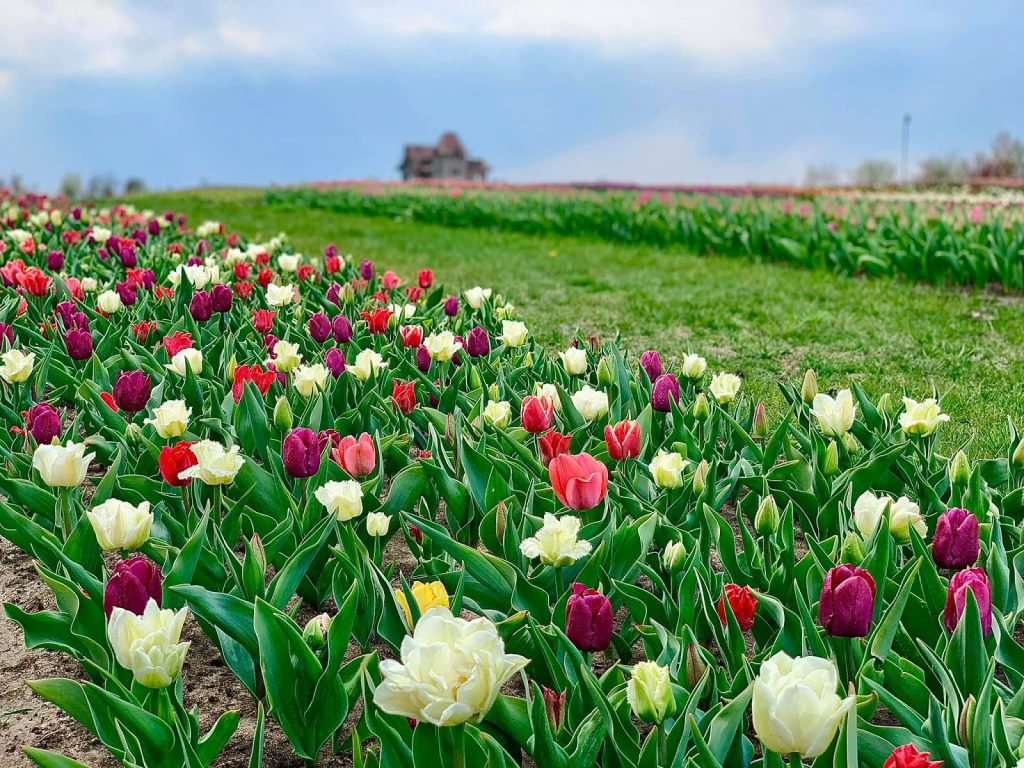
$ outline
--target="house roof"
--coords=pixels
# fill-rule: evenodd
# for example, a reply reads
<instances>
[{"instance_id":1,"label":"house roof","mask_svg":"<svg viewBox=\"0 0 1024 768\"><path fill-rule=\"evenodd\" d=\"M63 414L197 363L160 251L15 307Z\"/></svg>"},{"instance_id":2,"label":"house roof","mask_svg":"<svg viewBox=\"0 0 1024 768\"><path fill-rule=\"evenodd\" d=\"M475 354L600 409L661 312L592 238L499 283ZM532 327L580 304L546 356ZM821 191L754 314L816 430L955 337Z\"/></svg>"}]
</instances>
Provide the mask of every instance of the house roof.
<instances>
[{"instance_id":1,"label":"house roof","mask_svg":"<svg viewBox=\"0 0 1024 768\"><path fill-rule=\"evenodd\" d=\"M443 156L465 157L465 148L456 133L448 131L443 134L438 143L436 149L438 155Z\"/></svg>"}]
</instances>

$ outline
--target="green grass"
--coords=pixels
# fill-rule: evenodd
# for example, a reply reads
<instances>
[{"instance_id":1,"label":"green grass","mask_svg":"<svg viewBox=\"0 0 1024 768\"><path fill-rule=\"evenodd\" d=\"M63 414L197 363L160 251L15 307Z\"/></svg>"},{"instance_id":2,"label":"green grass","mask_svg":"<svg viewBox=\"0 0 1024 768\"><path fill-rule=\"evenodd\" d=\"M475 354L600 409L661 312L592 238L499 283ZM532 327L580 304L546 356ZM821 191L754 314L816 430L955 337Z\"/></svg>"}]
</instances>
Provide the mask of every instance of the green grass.
<instances>
[{"instance_id":1,"label":"green grass","mask_svg":"<svg viewBox=\"0 0 1024 768\"><path fill-rule=\"evenodd\" d=\"M410 280L420 268L433 268L443 284L460 289L479 284L503 293L519 307L540 342L558 347L577 330L607 337L619 333L631 351L656 348L671 357L691 350L706 356L711 371L726 370L743 374L746 393L765 402L772 416L779 418L783 405L776 382L800 379L806 367L815 367L822 388L841 388L856 380L875 396L887 391L921 399L937 388L953 421L945 428L944 448L972 441L968 451L973 457L1003 455L1007 441L1006 416L1020 424L1024 391L1024 304L1019 299L966 290L912 285L888 279L852 278L790 267L638 246L626 246L567 238L539 237L403 223L315 210L290 211L265 205L259 191L206 191L142 196L133 200L138 206L187 213L193 226L210 217L250 237L268 237L284 230L297 250L317 254L327 242L335 242L343 253L370 259Z\"/></svg>"}]
</instances>

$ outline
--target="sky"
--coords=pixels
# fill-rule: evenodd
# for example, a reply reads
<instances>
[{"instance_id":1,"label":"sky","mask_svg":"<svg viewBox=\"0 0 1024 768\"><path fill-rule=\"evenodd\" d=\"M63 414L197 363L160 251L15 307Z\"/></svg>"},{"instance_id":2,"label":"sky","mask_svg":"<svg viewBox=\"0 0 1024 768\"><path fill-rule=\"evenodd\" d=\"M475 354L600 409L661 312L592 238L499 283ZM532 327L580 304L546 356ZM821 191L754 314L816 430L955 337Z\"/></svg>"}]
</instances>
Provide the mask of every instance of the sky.
<instances>
[{"instance_id":1,"label":"sky","mask_svg":"<svg viewBox=\"0 0 1024 768\"><path fill-rule=\"evenodd\" d=\"M288 2L208 0L0 0L0 180L17 174L36 189L54 190L66 173L139 177L154 189L212 184L258 185L361 178L394 179L404 143L433 143L445 129L458 131L469 151L490 163L493 179L518 182L602 180L643 183L799 183L810 165L828 165L847 172L867 157L899 161L901 119L911 112L911 165L929 155L980 152L1001 129L1024 137L1024 16L1019 1L947 2L940 0L629 0L292 0Z\"/></svg>"}]
</instances>

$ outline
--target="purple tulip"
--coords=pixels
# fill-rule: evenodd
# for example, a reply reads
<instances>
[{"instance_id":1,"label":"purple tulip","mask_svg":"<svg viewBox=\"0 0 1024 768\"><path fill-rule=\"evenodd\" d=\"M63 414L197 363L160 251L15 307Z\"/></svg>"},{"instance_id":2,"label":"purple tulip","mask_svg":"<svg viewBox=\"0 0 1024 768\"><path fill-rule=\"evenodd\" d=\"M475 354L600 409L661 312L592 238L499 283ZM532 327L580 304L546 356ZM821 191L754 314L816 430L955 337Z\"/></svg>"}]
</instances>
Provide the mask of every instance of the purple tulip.
<instances>
[{"instance_id":1,"label":"purple tulip","mask_svg":"<svg viewBox=\"0 0 1024 768\"><path fill-rule=\"evenodd\" d=\"M338 253L337 246L333 243L329 243L324 249L324 258L327 259L336 257Z\"/></svg>"},{"instance_id":2,"label":"purple tulip","mask_svg":"<svg viewBox=\"0 0 1024 768\"><path fill-rule=\"evenodd\" d=\"M205 322L211 319L213 308L212 298L209 292L203 291L198 291L193 294L189 307L189 312L194 319L199 322Z\"/></svg>"},{"instance_id":3,"label":"purple tulip","mask_svg":"<svg viewBox=\"0 0 1024 768\"><path fill-rule=\"evenodd\" d=\"M57 304L53 311L65 329L75 327L73 320L74 316L78 313L77 307L73 302L65 301Z\"/></svg>"},{"instance_id":4,"label":"purple tulip","mask_svg":"<svg viewBox=\"0 0 1024 768\"><path fill-rule=\"evenodd\" d=\"M229 312L231 309L233 301L233 292L227 285L221 284L217 284L211 290L212 309L216 312L222 314Z\"/></svg>"},{"instance_id":5,"label":"purple tulip","mask_svg":"<svg viewBox=\"0 0 1024 768\"><path fill-rule=\"evenodd\" d=\"M873 616L876 587L874 580L868 571L851 565L844 564L830 570L826 575L820 596L819 611L820 622L828 634L837 637L865 637L869 632Z\"/></svg>"},{"instance_id":6,"label":"purple tulip","mask_svg":"<svg viewBox=\"0 0 1024 768\"><path fill-rule=\"evenodd\" d=\"M458 314L459 304L457 297L451 296L444 301L444 314L452 318Z\"/></svg>"},{"instance_id":7,"label":"purple tulip","mask_svg":"<svg viewBox=\"0 0 1024 768\"><path fill-rule=\"evenodd\" d=\"M196 256L191 256L187 261L187 266L202 266L204 263L202 259Z\"/></svg>"},{"instance_id":8,"label":"purple tulip","mask_svg":"<svg viewBox=\"0 0 1024 768\"><path fill-rule=\"evenodd\" d=\"M279 338L273 334L267 333L263 338L263 343L265 348L272 353L275 346L279 340Z\"/></svg>"},{"instance_id":9,"label":"purple tulip","mask_svg":"<svg viewBox=\"0 0 1024 768\"><path fill-rule=\"evenodd\" d=\"M89 359L93 353L93 339L89 331L75 328L70 330L65 334L64 339L68 354L73 360L80 361Z\"/></svg>"},{"instance_id":10,"label":"purple tulip","mask_svg":"<svg viewBox=\"0 0 1024 768\"><path fill-rule=\"evenodd\" d=\"M336 305L340 307L341 305L340 293L341 287L337 284L332 284L327 289L325 294L327 299Z\"/></svg>"},{"instance_id":11,"label":"purple tulip","mask_svg":"<svg viewBox=\"0 0 1024 768\"><path fill-rule=\"evenodd\" d=\"M109 619L114 608L118 607L138 615L142 615L150 599L155 600L159 607L162 603L162 578L160 570L156 564L144 557L140 556L120 561L115 565L104 592L104 611Z\"/></svg>"},{"instance_id":12,"label":"purple tulip","mask_svg":"<svg viewBox=\"0 0 1024 768\"><path fill-rule=\"evenodd\" d=\"M137 295L135 286L127 282L122 281L118 281L115 286L117 292L122 301L125 306L133 306L137 300Z\"/></svg>"},{"instance_id":13,"label":"purple tulip","mask_svg":"<svg viewBox=\"0 0 1024 768\"><path fill-rule=\"evenodd\" d=\"M680 396L680 388L678 380L674 374L662 374L655 380L651 396L652 406L655 411L666 413L671 411L672 403L678 403Z\"/></svg>"},{"instance_id":14,"label":"purple tulip","mask_svg":"<svg viewBox=\"0 0 1024 768\"><path fill-rule=\"evenodd\" d=\"M334 317L331 325L334 338L337 343L347 343L352 339L353 331L351 323L347 317L343 315L338 315Z\"/></svg>"},{"instance_id":15,"label":"purple tulip","mask_svg":"<svg viewBox=\"0 0 1024 768\"><path fill-rule=\"evenodd\" d=\"M345 372L346 360L343 352L337 348L331 348L324 354L324 363L334 378L338 378Z\"/></svg>"},{"instance_id":16,"label":"purple tulip","mask_svg":"<svg viewBox=\"0 0 1024 768\"><path fill-rule=\"evenodd\" d=\"M209 242L205 239L201 239L197 242L196 249L196 256L201 257L205 257L211 250Z\"/></svg>"},{"instance_id":17,"label":"purple tulip","mask_svg":"<svg viewBox=\"0 0 1024 768\"><path fill-rule=\"evenodd\" d=\"M127 269L133 269L137 267L138 261L136 251L133 243L128 240L121 240L118 255L123 267Z\"/></svg>"},{"instance_id":18,"label":"purple tulip","mask_svg":"<svg viewBox=\"0 0 1024 768\"><path fill-rule=\"evenodd\" d=\"M141 370L127 372L119 372L113 391L114 400L120 409L129 413L135 413L144 409L149 401L151 390L151 378Z\"/></svg>"},{"instance_id":19,"label":"purple tulip","mask_svg":"<svg viewBox=\"0 0 1024 768\"><path fill-rule=\"evenodd\" d=\"M360 273L363 279L368 280L373 279L375 272L373 263L369 260L363 260L360 266Z\"/></svg>"},{"instance_id":20,"label":"purple tulip","mask_svg":"<svg viewBox=\"0 0 1024 768\"><path fill-rule=\"evenodd\" d=\"M311 337L318 343L323 343L332 335L332 324L324 314L319 312L310 316L308 323L308 329Z\"/></svg>"},{"instance_id":21,"label":"purple tulip","mask_svg":"<svg viewBox=\"0 0 1024 768\"><path fill-rule=\"evenodd\" d=\"M658 352L654 350L647 350L640 356L640 364L652 383L661 376L663 371L662 361Z\"/></svg>"},{"instance_id":22,"label":"purple tulip","mask_svg":"<svg viewBox=\"0 0 1024 768\"><path fill-rule=\"evenodd\" d=\"M972 592L978 607L984 636L991 634L992 614L990 587L986 572L981 568L968 568L954 574L950 581L944 613L944 624L952 634L959 623L966 606L966 593L968 589Z\"/></svg>"},{"instance_id":23,"label":"purple tulip","mask_svg":"<svg viewBox=\"0 0 1024 768\"><path fill-rule=\"evenodd\" d=\"M65 261L63 252L57 250L53 250L48 253L47 258L47 265L50 270L55 271L60 271L64 266Z\"/></svg>"},{"instance_id":24,"label":"purple tulip","mask_svg":"<svg viewBox=\"0 0 1024 768\"><path fill-rule=\"evenodd\" d=\"M6 339L10 346L14 346L14 330L12 325L0 322L0 344L2 344L3 339Z\"/></svg>"},{"instance_id":25,"label":"purple tulip","mask_svg":"<svg viewBox=\"0 0 1024 768\"><path fill-rule=\"evenodd\" d=\"M973 565L979 557L979 521L973 514L963 508L951 508L938 518L933 540L932 552L935 563L941 568L960 569Z\"/></svg>"},{"instance_id":26,"label":"purple tulip","mask_svg":"<svg viewBox=\"0 0 1024 768\"><path fill-rule=\"evenodd\" d=\"M143 286L148 290L152 290L153 287L156 281L156 276L154 270L150 269L145 269L142 273L142 278Z\"/></svg>"},{"instance_id":27,"label":"purple tulip","mask_svg":"<svg viewBox=\"0 0 1024 768\"><path fill-rule=\"evenodd\" d=\"M465 348L468 354L473 357L485 356L490 352L489 337L485 328L477 326L470 330L466 337Z\"/></svg>"},{"instance_id":28,"label":"purple tulip","mask_svg":"<svg viewBox=\"0 0 1024 768\"><path fill-rule=\"evenodd\" d=\"M614 613L609 599L595 590L591 589L580 583L573 583L572 594L566 603L566 635L576 648L583 652L596 652L604 650L611 643Z\"/></svg>"},{"instance_id":29,"label":"purple tulip","mask_svg":"<svg viewBox=\"0 0 1024 768\"><path fill-rule=\"evenodd\" d=\"M62 425L60 415L56 408L46 403L41 403L32 406L28 411L26 417L26 429L38 445L46 445L51 443L55 437L59 437L62 430Z\"/></svg>"},{"instance_id":30,"label":"purple tulip","mask_svg":"<svg viewBox=\"0 0 1024 768\"><path fill-rule=\"evenodd\" d=\"M145 231L141 229L135 229L132 233L132 238L140 245L145 245L148 239L148 237Z\"/></svg>"},{"instance_id":31,"label":"purple tulip","mask_svg":"<svg viewBox=\"0 0 1024 768\"><path fill-rule=\"evenodd\" d=\"M425 345L421 345L416 349L415 359L418 370L424 373L428 372L430 368L431 359L429 351Z\"/></svg>"},{"instance_id":32,"label":"purple tulip","mask_svg":"<svg viewBox=\"0 0 1024 768\"><path fill-rule=\"evenodd\" d=\"M321 462L321 449L317 433L307 428L295 428L285 438L282 444L282 460L286 471L292 478L305 478L313 476L319 471Z\"/></svg>"},{"instance_id":33,"label":"purple tulip","mask_svg":"<svg viewBox=\"0 0 1024 768\"><path fill-rule=\"evenodd\" d=\"M90 325L88 317L82 312L76 312L71 316L72 326L73 327L80 330L87 331L90 329Z\"/></svg>"}]
</instances>

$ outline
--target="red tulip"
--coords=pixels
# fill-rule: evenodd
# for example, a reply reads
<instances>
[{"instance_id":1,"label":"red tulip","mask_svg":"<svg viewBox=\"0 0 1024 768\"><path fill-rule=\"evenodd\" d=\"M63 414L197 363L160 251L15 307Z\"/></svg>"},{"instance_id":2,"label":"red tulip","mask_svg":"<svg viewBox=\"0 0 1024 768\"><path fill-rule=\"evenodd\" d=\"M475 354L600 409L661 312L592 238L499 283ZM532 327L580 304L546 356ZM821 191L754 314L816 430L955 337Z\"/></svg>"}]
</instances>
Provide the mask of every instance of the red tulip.
<instances>
[{"instance_id":1,"label":"red tulip","mask_svg":"<svg viewBox=\"0 0 1024 768\"><path fill-rule=\"evenodd\" d=\"M266 309L253 310L253 321L255 329L262 334L268 333L271 330L276 313L275 311Z\"/></svg>"},{"instance_id":2,"label":"red tulip","mask_svg":"<svg viewBox=\"0 0 1024 768\"><path fill-rule=\"evenodd\" d=\"M376 463L376 455L374 442L369 434L365 432L357 438L350 435L343 437L338 445L332 451L331 456L352 478L360 478L373 473Z\"/></svg>"},{"instance_id":3,"label":"red tulip","mask_svg":"<svg viewBox=\"0 0 1024 768\"><path fill-rule=\"evenodd\" d=\"M521 415L521 422L523 427L528 433L537 434L549 430L552 425L553 417L553 404L550 400L533 396L528 396L522 400Z\"/></svg>"},{"instance_id":4,"label":"red tulip","mask_svg":"<svg viewBox=\"0 0 1024 768\"><path fill-rule=\"evenodd\" d=\"M156 564L144 557L140 556L117 562L105 587L103 603L104 611L108 618L116 606L141 616L151 598L160 606L162 602L162 578L160 570Z\"/></svg>"},{"instance_id":5,"label":"red tulip","mask_svg":"<svg viewBox=\"0 0 1024 768\"><path fill-rule=\"evenodd\" d=\"M604 595L579 583L573 583L572 594L566 603L566 635L578 650L585 652L598 652L607 648L611 641L614 613L609 599Z\"/></svg>"},{"instance_id":6,"label":"red tulip","mask_svg":"<svg viewBox=\"0 0 1024 768\"><path fill-rule=\"evenodd\" d=\"M178 331L168 337L164 338L162 343L169 358L173 358L176 354L184 349L193 348L193 343L192 338L190 333Z\"/></svg>"},{"instance_id":7,"label":"red tulip","mask_svg":"<svg viewBox=\"0 0 1024 768\"><path fill-rule=\"evenodd\" d=\"M907 744L896 748L885 762L882 768L942 768L942 761L929 761L929 752L919 752L913 744Z\"/></svg>"},{"instance_id":8,"label":"red tulip","mask_svg":"<svg viewBox=\"0 0 1024 768\"><path fill-rule=\"evenodd\" d=\"M415 382L411 381L407 382L396 379L393 382L392 402L403 413L407 415L413 411L416 405Z\"/></svg>"},{"instance_id":9,"label":"red tulip","mask_svg":"<svg viewBox=\"0 0 1024 768\"><path fill-rule=\"evenodd\" d=\"M407 348L414 348L418 347L422 344L423 336L423 330L422 326L416 325L407 325L399 327L399 333L403 346Z\"/></svg>"},{"instance_id":10,"label":"red tulip","mask_svg":"<svg viewBox=\"0 0 1024 768\"><path fill-rule=\"evenodd\" d=\"M606 425L604 430L606 445L610 458L617 462L627 458L636 458L640 455L642 435L640 425L637 421L623 420L614 425Z\"/></svg>"},{"instance_id":11,"label":"red tulip","mask_svg":"<svg viewBox=\"0 0 1024 768\"><path fill-rule=\"evenodd\" d=\"M420 288L428 289L432 286L433 280L433 272L430 270L422 270L418 272L418 283Z\"/></svg>"},{"instance_id":12,"label":"red tulip","mask_svg":"<svg viewBox=\"0 0 1024 768\"><path fill-rule=\"evenodd\" d=\"M232 385L232 394L235 402L239 403L244 392L244 387L247 382L254 384L262 396L265 396L278 376L271 370L265 370L262 366L258 365L240 365L236 367L234 379Z\"/></svg>"},{"instance_id":13,"label":"red tulip","mask_svg":"<svg viewBox=\"0 0 1024 768\"><path fill-rule=\"evenodd\" d=\"M191 449L192 442L181 441L173 446L164 446L161 450L158 461L160 471L164 481L171 486L186 486L191 483L191 479L181 479L179 476L182 471L198 463L197 459Z\"/></svg>"},{"instance_id":14,"label":"red tulip","mask_svg":"<svg viewBox=\"0 0 1024 768\"><path fill-rule=\"evenodd\" d=\"M552 459L548 466L550 481L556 495L561 502L569 508L578 511L589 510L600 504L607 494L608 472L606 466L586 453L574 454L564 453Z\"/></svg>"},{"instance_id":15,"label":"red tulip","mask_svg":"<svg viewBox=\"0 0 1024 768\"><path fill-rule=\"evenodd\" d=\"M378 308L373 313L363 312L359 313L367 323L368 329L371 334L382 334L387 331L390 320L393 315L392 311L386 308Z\"/></svg>"},{"instance_id":16,"label":"red tulip","mask_svg":"<svg viewBox=\"0 0 1024 768\"><path fill-rule=\"evenodd\" d=\"M553 430L548 432L538 439L542 462L545 467L548 467L553 459L568 452L571 441L571 435L563 435Z\"/></svg>"},{"instance_id":17,"label":"red tulip","mask_svg":"<svg viewBox=\"0 0 1024 768\"><path fill-rule=\"evenodd\" d=\"M725 602L728 601L731 610L736 618L741 630L745 632L750 630L754 624L757 602L752 590L748 587L730 583L725 585L722 596L718 603L718 614L723 626L727 626L727 619L725 611Z\"/></svg>"}]
</instances>

